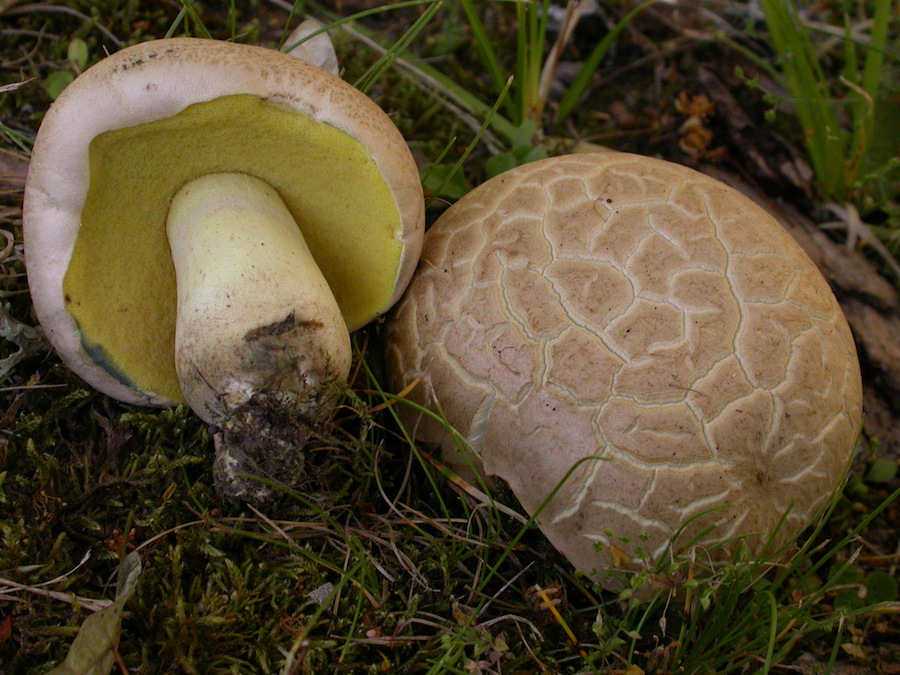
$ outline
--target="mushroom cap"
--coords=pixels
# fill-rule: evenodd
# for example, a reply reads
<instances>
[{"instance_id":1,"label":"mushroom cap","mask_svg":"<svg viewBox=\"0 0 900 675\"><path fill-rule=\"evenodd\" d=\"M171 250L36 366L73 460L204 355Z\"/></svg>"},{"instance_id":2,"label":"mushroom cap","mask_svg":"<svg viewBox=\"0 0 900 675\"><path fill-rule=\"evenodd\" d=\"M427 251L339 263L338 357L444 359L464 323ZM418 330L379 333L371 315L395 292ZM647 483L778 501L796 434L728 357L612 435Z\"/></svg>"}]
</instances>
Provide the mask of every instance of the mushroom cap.
<instances>
[{"instance_id":1,"label":"mushroom cap","mask_svg":"<svg viewBox=\"0 0 900 675\"><path fill-rule=\"evenodd\" d=\"M808 257L774 218L736 190L684 166L640 156L610 152L555 157L518 167L481 185L447 210L429 230L419 268L388 323L387 364L396 390L422 377L408 398L443 414L480 457L485 475L502 477L551 542L579 569L615 589L611 568L646 569L672 549L699 546L698 562L730 560L742 538L753 555L770 555L804 529L841 482L853 450L861 418L861 379L852 334L828 285ZM439 444L459 466L455 442L440 424L401 405L405 422L421 441Z\"/></svg>"},{"instance_id":2,"label":"mushroom cap","mask_svg":"<svg viewBox=\"0 0 900 675\"><path fill-rule=\"evenodd\" d=\"M140 332L147 326L157 327L150 344L132 346L133 360L153 351L171 352L175 310L174 271L169 260L162 271L147 271L148 262L167 253L164 211L173 194L198 171L192 165L208 155L214 158L210 171L244 171L271 182L291 208L308 196L318 197L322 186L284 185L284 163L302 168L305 136L321 134L309 143L319 162L331 163L337 189L353 191L364 175L383 187L391 222L367 222L367 206L336 196L329 208L348 213L343 218L354 225L329 240L321 230L336 229L328 225L312 233L301 203L295 216L353 331L387 310L401 295L418 261L423 234L424 206L417 168L406 143L386 114L364 94L322 69L288 55L260 47L193 38L176 38L147 42L119 51L86 71L69 86L47 112L34 146L24 200L24 238L29 285L37 317L63 360L92 386L120 400L141 404L169 405L180 400L178 391L165 393L130 379L129 363L110 362L104 357L109 344L92 344L71 312L66 284L80 235L87 238L84 209L91 208L89 192L95 188L99 149L113 156L132 130L193 114L196 132L212 137L219 131L218 110L230 113L229 133L253 137L255 115L298 120L298 138L270 142L265 148L240 147L232 151L244 164L238 168L216 164L220 158L203 144L187 144L169 166L157 158L157 173L150 183L168 180L167 192L159 198L163 208L150 226L137 233L115 232L117 224L91 236L96 240L151 241L153 250L124 250L121 255L127 280L85 263L80 271L82 284L101 291L116 285L121 306L99 308L129 327L121 333ZM365 270L375 265L373 248L390 246L389 269L380 269L381 280L365 281ZM122 180L140 180L144 168L139 160L121 168ZM327 158L328 146L346 137L347 157ZM149 373L167 369L165 382L176 381L173 364L142 364ZM139 210L149 187L126 200L120 211ZM308 170L310 180L328 181L319 168ZM275 153L282 154L281 165L263 168ZM128 305L130 295L141 295L143 304ZM102 145L111 132L125 135ZM222 103L213 114L201 107ZM155 275L164 277L157 289Z\"/></svg>"}]
</instances>

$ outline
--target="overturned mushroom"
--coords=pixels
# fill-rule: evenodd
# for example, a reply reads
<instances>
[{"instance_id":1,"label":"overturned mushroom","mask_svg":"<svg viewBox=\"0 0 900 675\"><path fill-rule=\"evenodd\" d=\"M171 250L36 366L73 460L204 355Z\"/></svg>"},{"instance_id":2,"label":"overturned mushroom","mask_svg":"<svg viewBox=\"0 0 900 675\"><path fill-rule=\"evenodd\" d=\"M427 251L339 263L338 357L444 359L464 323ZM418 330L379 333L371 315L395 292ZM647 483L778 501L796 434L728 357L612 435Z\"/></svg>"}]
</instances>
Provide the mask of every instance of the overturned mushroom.
<instances>
[{"instance_id":1,"label":"overturned mushroom","mask_svg":"<svg viewBox=\"0 0 900 675\"><path fill-rule=\"evenodd\" d=\"M288 478L307 434L327 417L350 367L349 333L385 312L401 294L411 276L421 245L424 208L417 170L405 142L386 114L362 93L322 69L291 56L260 47L188 38L147 42L113 54L77 78L47 112L34 146L24 204L26 262L35 311L53 346L72 369L94 387L115 398L136 404L169 405L186 402L217 431L216 479L225 494L250 498L263 495L261 486L238 475L246 472Z\"/></svg>"},{"instance_id":2,"label":"overturned mushroom","mask_svg":"<svg viewBox=\"0 0 900 675\"><path fill-rule=\"evenodd\" d=\"M674 549L696 546L698 563L729 560L743 543L753 555L772 555L806 526L840 483L852 452L861 417L861 382L853 338L827 283L801 249L771 216L737 191L692 170L667 162L619 152L558 157L529 164L489 180L450 208L429 231L419 269L388 325L388 363L397 389L422 377L411 398L443 414L471 445L477 470L504 479L550 540L577 567L612 588L618 584L611 568L648 569ZM465 460L441 425L405 406L404 419L420 440L442 445L450 463L465 470Z\"/></svg>"}]
</instances>

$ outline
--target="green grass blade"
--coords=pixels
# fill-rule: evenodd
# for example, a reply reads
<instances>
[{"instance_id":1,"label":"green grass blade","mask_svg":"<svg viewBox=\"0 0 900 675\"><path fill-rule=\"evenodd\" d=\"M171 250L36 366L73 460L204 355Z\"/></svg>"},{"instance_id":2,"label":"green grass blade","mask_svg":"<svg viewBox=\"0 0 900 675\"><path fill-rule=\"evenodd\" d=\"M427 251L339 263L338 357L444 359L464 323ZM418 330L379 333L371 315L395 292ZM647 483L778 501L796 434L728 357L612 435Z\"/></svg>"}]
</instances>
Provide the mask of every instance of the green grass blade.
<instances>
[{"instance_id":1,"label":"green grass blade","mask_svg":"<svg viewBox=\"0 0 900 675\"><path fill-rule=\"evenodd\" d=\"M803 131L807 150L822 191L833 199L843 200L845 189L843 181L848 143L847 133L838 121L827 84L808 34L801 27L794 6L781 0L762 0L761 4L774 48L779 57L786 82L792 96Z\"/></svg>"},{"instance_id":2,"label":"green grass blade","mask_svg":"<svg viewBox=\"0 0 900 675\"><path fill-rule=\"evenodd\" d=\"M167 31L164 35L164 38L170 38L174 36L178 31L180 26L184 22L187 11L185 7L182 7L176 17L172 22Z\"/></svg>"},{"instance_id":3,"label":"green grass blade","mask_svg":"<svg viewBox=\"0 0 900 675\"><path fill-rule=\"evenodd\" d=\"M185 35L192 35L191 29L189 23L192 22L197 36L207 39L212 39L212 35L206 27L194 6L193 0L181 0L182 8L165 35L166 39L174 36L177 31L179 26L182 26L182 30Z\"/></svg>"},{"instance_id":4,"label":"green grass blade","mask_svg":"<svg viewBox=\"0 0 900 675\"><path fill-rule=\"evenodd\" d=\"M485 132L490 125L500 106L507 96L510 87L512 83L511 78L501 91L499 96L494 105L485 116L481 127L472 141L466 147L462 154L454 164L450 171L444 178L437 191L439 193L442 188L453 179L454 176L461 171L464 164L472 151L478 143Z\"/></svg>"},{"instance_id":5,"label":"green grass blade","mask_svg":"<svg viewBox=\"0 0 900 675\"><path fill-rule=\"evenodd\" d=\"M502 115L497 111L492 112L492 106L485 103L454 81L436 69L425 63L408 61L404 63L404 68L411 73L421 77L423 81L430 80L439 86L441 91L467 112L481 120L490 119L489 125L491 129L501 136L511 146L516 134L517 127L506 117Z\"/></svg>"},{"instance_id":6,"label":"green grass blade","mask_svg":"<svg viewBox=\"0 0 900 675\"><path fill-rule=\"evenodd\" d=\"M383 72L393 64L396 59L406 53L406 49L431 20L446 0L406 0L389 5L379 6L344 17L316 2L307 3L321 16L327 18L330 24L291 45L282 44L280 49L288 51L305 41L319 34L341 26L353 27L351 32L359 32L369 39L373 38L356 23L361 19L385 12L425 5L429 6L399 40L388 46L379 45L381 56L353 85L361 90L366 92L377 80ZM295 3L291 14L303 14L302 8Z\"/></svg>"},{"instance_id":7,"label":"green grass blade","mask_svg":"<svg viewBox=\"0 0 900 675\"><path fill-rule=\"evenodd\" d=\"M475 46L481 57L489 77L495 88L499 93L505 86L507 78L503 75L491 40L471 0L460 0L462 8L467 18L473 37Z\"/></svg>"},{"instance_id":8,"label":"green grass blade","mask_svg":"<svg viewBox=\"0 0 900 675\"><path fill-rule=\"evenodd\" d=\"M438 0L429 4L429 5L412 25L404 33L400 38L389 47L386 51L353 85L364 92L368 92L377 81L385 70L389 68L399 55L403 53L419 34L434 18L437 12L443 4L443 0Z\"/></svg>"},{"instance_id":9,"label":"green grass blade","mask_svg":"<svg viewBox=\"0 0 900 675\"><path fill-rule=\"evenodd\" d=\"M773 656L777 637L778 621L778 605L774 596L771 592L767 591L763 594L768 603L770 611L769 619L770 620L768 646L766 653L765 664L762 673L766 674L771 670L773 663Z\"/></svg>"},{"instance_id":10,"label":"green grass blade","mask_svg":"<svg viewBox=\"0 0 900 675\"><path fill-rule=\"evenodd\" d=\"M572 111L589 87L594 74L599 67L603 59L617 37L637 15L647 7L654 4L657 0L646 0L626 14L620 22L596 45L575 77L560 102L556 118L557 122L564 120Z\"/></svg>"},{"instance_id":11,"label":"green grass blade","mask_svg":"<svg viewBox=\"0 0 900 675\"><path fill-rule=\"evenodd\" d=\"M405 444L411 450L422 467L426 469L425 474L433 494L435 495L441 512L445 518L450 518L450 510L444 500L436 480L431 472L427 470L427 462L418 450L415 440L403 424L393 405L389 405L387 409L400 432ZM384 391L371 369L367 361L361 358L360 362L365 370L368 379L379 398L386 403L393 402L412 405L410 402ZM442 420L432 412L421 409L424 414L428 414L441 423L446 424L446 420Z\"/></svg>"},{"instance_id":12,"label":"green grass blade","mask_svg":"<svg viewBox=\"0 0 900 675\"><path fill-rule=\"evenodd\" d=\"M838 629L831 653L830 653L828 662L825 668L824 672L828 673L832 673L840 651L840 647L842 640L845 622L842 617L839 623Z\"/></svg>"},{"instance_id":13,"label":"green grass blade","mask_svg":"<svg viewBox=\"0 0 900 675\"><path fill-rule=\"evenodd\" d=\"M858 60L852 34L852 25L849 16L844 15L844 54L845 64L842 73L845 78L852 82L857 82L859 75Z\"/></svg>"},{"instance_id":14,"label":"green grass blade","mask_svg":"<svg viewBox=\"0 0 900 675\"><path fill-rule=\"evenodd\" d=\"M890 0L877 0L870 41L867 50L861 82L861 87L857 85L859 78L855 46L850 38L848 25L845 50L847 56L846 81L850 87L851 109L853 121L853 130L850 157L845 170L844 183L851 189L856 183L872 144L875 121L875 108L882 76L885 51L887 44L887 30L890 19Z\"/></svg>"},{"instance_id":15,"label":"green grass blade","mask_svg":"<svg viewBox=\"0 0 900 675\"><path fill-rule=\"evenodd\" d=\"M870 97L875 98L881 83L884 59L888 38L888 29L891 18L891 0L876 0L869 45L864 67L862 83L862 88Z\"/></svg>"},{"instance_id":16,"label":"green grass blade","mask_svg":"<svg viewBox=\"0 0 900 675\"><path fill-rule=\"evenodd\" d=\"M33 140L26 135L8 126L0 120L0 137L6 138L9 142L17 147L28 156L30 157Z\"/></svg>"},{"instance_id":17,"label":"green grass blade","mask_svg":"<svg viewBox=\"0 0 900 675\"><path fill-rule=\"evenodd\" d=\"M483 120L489 115L492 107L479 99L453 80L405 49L395 49L389 64L399 68L416 78L428 88L435 90L474 117ZM323 9L316 3L317 11L331 21L331 26L343 26L349 33L370 46L386 54L391 48L382 44L377 35L354 21L365 16L391 9L436 2L434 0L412 0L393 5L381 7L344 18L337 17L333 12ZM497 113L491 116L490 128L511 144L516 128L506 117Z\"/></svg>"},{"instance_id":18,"label":"green grass blade","mask_svg":"<svg viewBox=\"0 0 900 675\"><path fill-rule=\"evenodd\" d=\"M859 536L873 520L879 516L888 506L900 497L900 487L885 500L865 516L862 521L858 524L842 539L833 546L824 554L816 557L815 561L804 573L802 579L806 579L810 578L814 575L828 562L842 550L845 550L855 538Z\"/></svg>"},{"instance_id":19,"label":"green grass blade","mask_svg":"<svg viewBox=\"0 0 900 675\"><path fill-rule=\"evenodd\" d=\"M540 114L543 106L540 100L540 81L546 35L549 0L543 0L540 4L536 1L516 5L519 10L518 45L516 102L518 111L512 120L519 125L530 119L539 127L541 126Z\"/></svg>"},{"instance_id":20,"label":"green grass blade","mask_svg":"<svg viewBox=\"0 0 900 675\"><path fill-rule=\"evenodd\" d=\"M860 150L868 144L868 132L874 117L874 107L871 100L862 89L857 89L855 85L860 80L856 46L852 36L852 26L848 15L844 16L844 66L841 74L842 80L850 89L850 110L853 121L853 136L850 144L854 148L853 157L858 156ZM866 122L868 116L870 123Z\"/></svg>"}]
</instances>

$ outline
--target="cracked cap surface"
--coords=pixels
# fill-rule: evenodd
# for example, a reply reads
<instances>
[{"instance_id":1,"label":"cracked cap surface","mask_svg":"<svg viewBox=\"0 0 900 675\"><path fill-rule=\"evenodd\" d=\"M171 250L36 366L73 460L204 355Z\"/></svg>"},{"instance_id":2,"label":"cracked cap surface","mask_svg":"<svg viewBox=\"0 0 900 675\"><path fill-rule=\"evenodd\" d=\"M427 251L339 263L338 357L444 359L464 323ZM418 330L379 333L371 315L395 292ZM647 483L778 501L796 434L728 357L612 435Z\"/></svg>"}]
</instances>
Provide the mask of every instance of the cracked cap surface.
<instances>
[{"instance_id":1,"label":"cracked cap surface","mask_svg":"<svg viewBox=\"0 0 900 675\"><path fill-rule=\"evenodd\" d=\"M749 199L720 182L677 164L621 153L596 153L558 157L522 166L488 181L451 207L429 231L421 263L389 326L388 357L395 390L422 376L409 398L435 409L437 404L482 459L484 473L504 478L530 515L563 483L537 519L546 536L578 568L615 587L604 571L624 557L637 569L643 556L656 562L682 527L675 548L698 536L710 559L729 559L740 536L756 554L772 532L779 547L804 528L840 482L853 449L861 417L861 380L853 339L843 315L824 278L781 225ZM455 445L439 425L400 406L420 440L438 443L453 457Z\"/></svg>"}]
</instances>

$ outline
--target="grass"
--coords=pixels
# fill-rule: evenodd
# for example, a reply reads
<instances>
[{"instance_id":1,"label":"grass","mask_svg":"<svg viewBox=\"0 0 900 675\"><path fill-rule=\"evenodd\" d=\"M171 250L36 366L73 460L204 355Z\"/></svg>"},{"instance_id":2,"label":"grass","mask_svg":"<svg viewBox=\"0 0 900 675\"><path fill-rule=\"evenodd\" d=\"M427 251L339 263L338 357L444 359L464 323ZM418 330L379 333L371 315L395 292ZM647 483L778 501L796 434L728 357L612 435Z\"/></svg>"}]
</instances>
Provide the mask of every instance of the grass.
<instances>
[{"instance_id":1,"label":"grass","mask_svg":"<svg viewBox=\"0 0 900 675\"><path fill-rule=\"evenodd\" d=\"M862 462L851 469L853 488L836 496L826 517L799 541L796 553L768 572L752 561L737 562L708 577L698 576L698 553L689 549L669 566L626 578L620 593L605 592L574 571L548 544L503 486L459 486L397 423L392 411L404 403L384 390L377 324L356 335L357 373L327 439L309 451L306 482L257 509L217 497L212 488L208 430L185 409L158 411L127 407L90 390L57 361L34 329L21 258L21 187L0 188L0 229L12 232L14 243L1 262L3 363L9 363L0 391L0 671L30 675L61 661L87 615L115 594L116 571L126 552L139 552L144 568L124 619L114 672L216 673L286 672L514 673L779 672L811 658L820 670L845 661L873 667L898 660L896 528L900 516L896 478L876 479ZM424 63L416 57L451 29L479 33L471 11L482 4L413 2L390 12L373 12L343 24L384 41L385 52L367 51L337 32L346 78L365 87L392 115L416 152L434 164L460 166L470 182L484 178L491 132L500 140L497 152L514 150L526 97L508 81L505 45L520 45L517 20L527 23L533 70L537 68L541 17L530 7L499 3L474 18L485 25L480 54L457 48ZM72 3L74 12L0 14L2 37L3 84L36 80L0 93L1 158L23 159L51 95L43 85L52 73L71 69L70 44L81 39L92 62L103 54L103 26L125 44L148 36L186 33L277 44L289 12L273 3L251 12L236 0L219 10L188 2L164 11L155 4L108 0L102 5ZM608 121L579 105L557 122L559 97L550 97L549 113L537 120L549 136L571 128L584 136L605 132ZM422 92L420 73L432 74L471 119ZM491 45L500 77L470 78ZM648 142L648 153L666 147Z\"/></svg>"},{"instance_id":2,"label":"grass","mask_svg":"<svg viewBox=\"0 0 900 675\"><path fill-rule=\"evenodd\" d=\"M819 61L820 57L808 31L801 25L797 9L790 3L763 0L761 4L773 47L779 58L779 65L796 113L803 130L803 139L815 172L817 182L826 199L842 202L858 197L867 173L880 171L881 167L869 165L871 145L877 142L875 131L876 107L885 103L883 96L886 55L895 62L900 58L900 54L888 51L888 30L891 19L891 0L878 0L874 3L869 42L865 45L863 63L859 64L858 47L853 37L850 16L844 15L843 66L836 85L830 82ZM848 129L839 117L843 107L849 114L850 124ZM900 169L899 158L893 158L895 169Z\"/></svg>"},{"instance_id":3,"label":"grass","mask_svg":"<svg viewBox=\"0 0 900 675\"><path fill-rule=\"evenodd\" d=\"M900 267L896 255L900 241L900 224L893 209L886 212L882 205L897 197L900 178L900 150L894 129L884 127L882 120L892 114L889 96L897 94L895 73L900 57L896 44L890 41L889 30L896 17L891 0L877 0L872 3L871 17L843 15L843 39L839 57L840 71L835 75L827 74L821 63L822 56L811 31L804 26L796 6L777 0L762 0L761 5L771 42L777 56L778 78L790 94L789 102L802 130L802 139L815 174L816 184L823 199L835 203L832 208L841 218L832 224L847 229L850 242L862 235L881 257L900 285ZM880 211L891 225L870 227L858 216L860 212ZM870 24L865 44L860 44L853 23ZM773 111L784 102L772 97L777 104Z\"/></svg>"}]
</instances>

